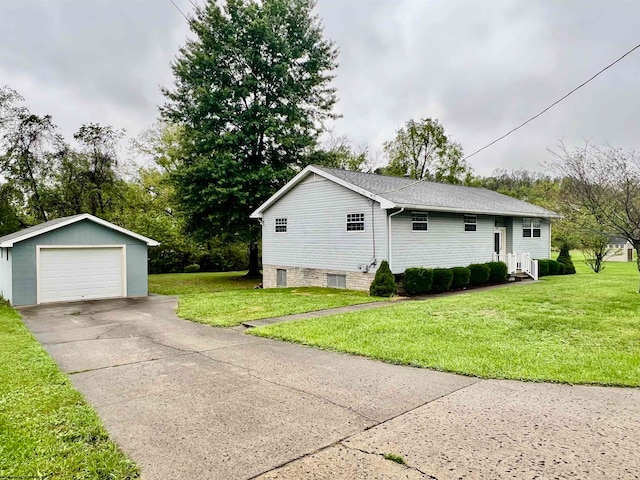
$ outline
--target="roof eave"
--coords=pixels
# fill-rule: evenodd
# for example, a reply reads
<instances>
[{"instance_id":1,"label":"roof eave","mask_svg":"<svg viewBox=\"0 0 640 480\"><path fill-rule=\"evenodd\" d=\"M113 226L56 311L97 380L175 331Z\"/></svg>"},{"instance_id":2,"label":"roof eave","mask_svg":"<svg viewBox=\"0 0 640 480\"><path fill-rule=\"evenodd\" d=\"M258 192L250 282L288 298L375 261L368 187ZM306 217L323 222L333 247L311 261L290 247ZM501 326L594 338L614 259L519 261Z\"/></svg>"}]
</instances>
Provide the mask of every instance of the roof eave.
<instances>
[{"instance_id":1,"label":"roof eave","mask_svg":"<svg viewBox=\"0 0 640 480\"><path fill-rule=\"evenodd\" d=\"M146 243L147 245L152 247L161 245L159 244L161 243L154 240L135 233L106 221L87 213L79 216L75 216L63 222L60 222L50 226L25 235L19 236L0 244L0 248L12 248L15 244L23 241L78 222L84 220L89 220L111 229L118 231L126 235L137 239Z\"/></svg>"},{"instance_id":2,"label":"roof eave","mask_svg":"<svg viewBox=\"0 0 640 480\"><path fill-rule=\"evenodd\" d=\"M549 211L546 213L502 211L496 211L476 209L466 209L450 207L431 206L427 205L403 204L396 204L395 206L399 208L434 211L443 212L460 213L484 215L495 215L521 217L552 218L563 218L554 212Z\"/></svg>"},{"instance_id":3,"label":"roof eave","mask_svg":"<svg viewBox=\"0 0 640 480\"><path fill-rule=\"evenodd\" d=\"M396 204L382 197L328 173L314 166L311 165L306 167L251 214L249 218L258 219L262 218L265 211L289 191L299 183L312 172L322 177L379 203L381 209L386 209L395 208Z\"/></svg>"}]
</instances>

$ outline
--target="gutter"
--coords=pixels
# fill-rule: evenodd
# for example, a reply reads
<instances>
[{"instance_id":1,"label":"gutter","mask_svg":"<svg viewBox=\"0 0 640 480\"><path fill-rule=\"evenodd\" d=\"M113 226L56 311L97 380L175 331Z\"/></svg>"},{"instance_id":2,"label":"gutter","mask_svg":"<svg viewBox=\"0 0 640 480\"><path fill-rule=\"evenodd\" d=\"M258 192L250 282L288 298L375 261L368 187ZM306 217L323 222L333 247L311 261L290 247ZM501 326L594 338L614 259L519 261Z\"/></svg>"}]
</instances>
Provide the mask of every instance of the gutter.
<instances>
[{"instance_id":1,"label":"gutter","mask_svg":"<svg viewBox=\"0 0 640 480\"><path fill-rule=\"evenodd\" d=\"M404 207L400 207L402 208L398 211L388 215L388 229L387 256L390 269L393 273L391 256L392 250L392 240L391 217L392 217L403 212L405 209Z\"/></svg>"}]
</instances>

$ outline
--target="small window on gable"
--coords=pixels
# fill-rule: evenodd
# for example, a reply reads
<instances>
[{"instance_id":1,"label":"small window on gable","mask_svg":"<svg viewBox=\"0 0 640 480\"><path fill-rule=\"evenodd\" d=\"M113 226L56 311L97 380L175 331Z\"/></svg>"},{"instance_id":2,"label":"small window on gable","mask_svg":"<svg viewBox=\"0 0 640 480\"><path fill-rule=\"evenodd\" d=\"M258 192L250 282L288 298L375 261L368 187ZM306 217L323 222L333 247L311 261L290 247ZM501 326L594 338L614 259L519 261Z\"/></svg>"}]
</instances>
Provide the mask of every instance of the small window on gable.
<instances>
[{"instance_id":1,"label":"small window on gable","mask_svg":"<svg viewBox=\"0 0 640 480\"><path fill-rule=\"evenodd\" d=\"M471 231L476 231L477 229L477 216L475 215L464 215L464 230L468 232Z\"/></svg>"},{"instance_id":2,"label":"small window on gable","mask_svg":"<svg viewBox=\"0 0 640 480\"><path fill-rule=\"evenodd\" d=\"M276 218L275 221L275 232L287 232L287 218Z\"/></svg>"},{"instance_id":3,"label":"small window on gable","mask_svg":"<svg viewBox=\"0 0 640 480\"><path fill-rule=\"evenodd\" d=\"M416 212L412 212L412 231L428 231L428 213Z\"/></svg>"},{"instance_id":4,"label":"small window on gable","mask_svg":"<svg viewBox=\"0 0 640 480\"><path fill-rule=\"evenodd\" d=\"M347 214L347 218L346 229L348 231L364 231L364 213L355 213L353 214Z\"/></svg>"},{"instance_id":5,"label":"small window on gable","mask_svg":"<svg viewBox=\"0 0 640 480\"><path fill-rule=\"evenodd\" d=\"M541 237L541 223L539 219L523 218L523 237L528 238L534 237L536 238Z\"/></svg>"}]
</instances>

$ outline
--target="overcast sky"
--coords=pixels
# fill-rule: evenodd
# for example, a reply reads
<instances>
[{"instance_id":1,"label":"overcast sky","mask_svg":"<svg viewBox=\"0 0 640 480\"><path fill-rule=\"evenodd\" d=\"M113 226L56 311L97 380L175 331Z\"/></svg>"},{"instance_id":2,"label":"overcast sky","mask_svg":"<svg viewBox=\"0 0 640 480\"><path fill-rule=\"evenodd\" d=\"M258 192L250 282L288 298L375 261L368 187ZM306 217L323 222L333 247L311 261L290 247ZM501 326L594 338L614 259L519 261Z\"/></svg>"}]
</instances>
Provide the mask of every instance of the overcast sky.
<instances>
[{"instance_id":1,"label":"overcast sky","mask_svg":"<svg viewBox=\"0 0 640 480\"><path fill-rule=\"evenodd\" d=\"M466 154L473 152L535 114L640 42L640 1L552 0L538 1L318 0L317 12L323 20L326 36L336 42L340 50L336 84L340 100L336 109L344 116L333 125L336 134L348 136L355 144L367 144L374 153L406 120L427 117L439 118L451 138L462 144ZM163 98L158 88L173 85L170 63L189 33L187 22L169 0L0 0L0 84L7 84L24 96L33 113L51 114L68 139L83 123L97 122L123 128L133 137L156 120ZM586 141L640 151L640 48L542 117L469 160L477 173L489 174L496 168L540 170L560 139L572 146ZM173 0L187 14L205 0Z\"/></svg>"}]
</instances>

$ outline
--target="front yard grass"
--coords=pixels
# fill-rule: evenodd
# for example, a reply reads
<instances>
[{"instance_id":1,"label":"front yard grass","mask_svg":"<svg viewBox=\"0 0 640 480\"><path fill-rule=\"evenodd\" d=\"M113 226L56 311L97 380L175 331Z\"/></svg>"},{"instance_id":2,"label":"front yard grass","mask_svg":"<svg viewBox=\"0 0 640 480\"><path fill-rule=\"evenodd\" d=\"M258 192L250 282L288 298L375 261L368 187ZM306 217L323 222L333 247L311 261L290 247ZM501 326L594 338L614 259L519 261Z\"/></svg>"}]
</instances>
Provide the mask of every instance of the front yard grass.
<instances>
[{"instance_id":1,"label":"front yard grass","mask_svg":"<svg viewBox=\"0 0 640 480\"><path fill-rule=\"evenodd\" d=\"M109 438L96 414L44 350L23 325L18 314L8 306L0 305L0 478L87 479L138 479L138 469Z\"/></svg>"},{"instance_id":2,"label":"front yard grass","mask_svg":"<svg viewBox=\"0 0 640 480\"><path fill-rule=\"evenodd\" d=\"M245 272L227 272L223 273L203 273L150 275L149 280L150 292L163 294L178 295L179 299L177 314L182 318L201 323L217 326L229 327L238 325L246 321L308 312L312 311L384 300L388 299L371 297L365 292L314 287L267 289L253 289L259 281L243 279L241 275Z\"/></svg>"},{"instance_id":3,"label":"front yard grass","mask_svg":"<svg viewBox=\"0 0 640 480\"><path fill-rule=\"evenodd\" d=\"M536 283L514 285L503 288L400 304L379 309L274 325L251 330L251 334L361 355L393 363L417 366L481 377L569 383L640 386L640 296L637 292L638 276L635 264L609 262L602 273L596 275L576 259L577 276L545 277Z\"/></svg>"}]
</instances>

